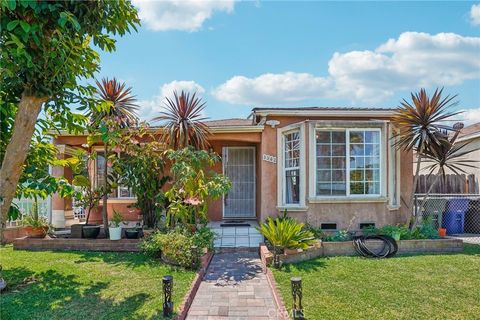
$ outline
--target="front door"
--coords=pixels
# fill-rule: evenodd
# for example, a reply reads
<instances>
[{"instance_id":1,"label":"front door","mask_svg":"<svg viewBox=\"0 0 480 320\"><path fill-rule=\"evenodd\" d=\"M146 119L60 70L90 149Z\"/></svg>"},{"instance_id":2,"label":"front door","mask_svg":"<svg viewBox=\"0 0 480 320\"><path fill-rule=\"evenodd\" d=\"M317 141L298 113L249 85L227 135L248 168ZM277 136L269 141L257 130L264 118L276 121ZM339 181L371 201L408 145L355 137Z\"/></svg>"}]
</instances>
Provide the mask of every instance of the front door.
<instances>
[{"instance_id":1,"label":"front door","mask_svg":"<svg viewBox=\"0 0 480 320\"><path fill-rule=\"evenodd\" d=\"M223 218L228 219L255 218L255 196L256 190L255 175L255 147L223 147L223 172L232 181L232 186L229 192L223 197Z\"/></svg>"}]
</instances>

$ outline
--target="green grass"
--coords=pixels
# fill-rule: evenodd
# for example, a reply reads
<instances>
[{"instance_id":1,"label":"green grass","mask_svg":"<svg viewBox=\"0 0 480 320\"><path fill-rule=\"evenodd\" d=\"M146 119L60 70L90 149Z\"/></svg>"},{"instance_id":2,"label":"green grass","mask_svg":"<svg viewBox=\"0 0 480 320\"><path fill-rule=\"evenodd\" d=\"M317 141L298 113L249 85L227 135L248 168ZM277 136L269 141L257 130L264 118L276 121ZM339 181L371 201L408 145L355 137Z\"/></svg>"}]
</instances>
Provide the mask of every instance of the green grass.
<instances>
[{"instance_id":1,"label":"green grass","mask_svg":"<svg viewBox=\"0 0 480 320\"><path fill-rule=\"evenodd\" d=\"M169 266L141 254L131 253L60 252L44 252L14 251L11 246L0 247L0 262L3 267L2 277L9 283L8 291L0 296L0 316L1 320L14 319L153 319L161 318L163 300L162 289L162 276L169 274L174 277L174 286L173 297L176 311L178 309L195 276L195 272Z\"/></svg>"},{"instance_id":2,"label":"green grass","mask_svg":"<svg viewBox=\"0 0 480 320\"><path fill-rule=\"evenodd\" d=\"M480 245L466 245L463 253L455 254L398 256L393 258L380 260L352 257L319 258L297 264L286 265L280 270L272 270L288 310L291 312L292 303L290 281L291 276L301 276L303 284L303 305L307 319L480 319Z\"/></svg>"}]
</instances>

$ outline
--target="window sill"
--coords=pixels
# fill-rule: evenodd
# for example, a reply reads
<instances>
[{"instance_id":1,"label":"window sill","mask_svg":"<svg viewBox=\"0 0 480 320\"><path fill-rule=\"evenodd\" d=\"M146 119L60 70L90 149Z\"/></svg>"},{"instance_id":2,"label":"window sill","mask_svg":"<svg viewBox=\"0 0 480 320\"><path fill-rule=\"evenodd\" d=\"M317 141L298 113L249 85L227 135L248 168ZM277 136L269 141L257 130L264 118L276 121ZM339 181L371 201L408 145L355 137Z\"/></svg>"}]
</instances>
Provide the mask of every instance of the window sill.
<instances>
[{"instance_id":1,"label":"window sill","mask_svg":"<svg viewBox=\"0 0 480 320\"><path fill-rule=\"evenodd\" d=\"M399 210L401 207L400 205L396 206L389 206L391 205L387 206L388 210L393 211Z\"/></svg>"},{"instance_id":2,"label":"window sill","mask_svg":"<svg viewBox=\"0 0 480 320\"><path fill-rule=\"evenodd\" d=\"M137 199L135 198L109 198L108 200L107 198L107 203L133 203L137 201ZM100 203L101 205L101 200Z\"/></svg>"},{"instance_id":3,"label":"window sill","mask_svg":"<svg viewBox=\"0 0 480 320\"><path fill-rule=\"evenodd\" d=\"M361 197L357 198L353 197L343 197L339 198L309 198L309 203L384 203L388 201L388 198L384 197Z\"/></svg>"},{"instance_id":4,"label":"window sill","mask_svg":"<svg viewBox=\"0 0 480 320\"><path fill-rule=\"evenodd\" d=\"M276 208L281 211L287 210L287 212L290 211L294 212L298 212L307 211L308 209L308 207L306 206L277 206Z\"/></svg>"}]
</instances>

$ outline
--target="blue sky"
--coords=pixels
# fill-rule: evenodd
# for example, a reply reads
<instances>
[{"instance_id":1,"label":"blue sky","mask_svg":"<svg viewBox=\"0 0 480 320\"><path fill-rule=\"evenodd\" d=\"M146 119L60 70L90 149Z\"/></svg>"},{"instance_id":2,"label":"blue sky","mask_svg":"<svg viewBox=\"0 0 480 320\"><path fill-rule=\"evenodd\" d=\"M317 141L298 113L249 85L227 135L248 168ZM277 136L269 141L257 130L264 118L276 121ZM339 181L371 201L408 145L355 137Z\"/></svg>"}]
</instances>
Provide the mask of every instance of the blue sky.
<instances>
[{"instance_id":1,"label":"blue sky","mask_svg":"<svg viewBox=\"0 0 480 320\"><path fill-rule=\"evenodd\" d=\"M402 97L423 86L429 89L444 85L446 93L459 94L459 109L468 109L465 117L471 121L480 121L480 5L474 2L272 2L197 1L189 2L135 0L134 4L139 7L143 25L139 30L118 40L117 51L112 54L101 53L101 76L117 77L132 87L142 106L142 116L150 120L162 107L163 96L175 89L197 90L207 103L206 114L211 118L246 117L253 106L346 106L395 107Z\"/></svg>"}]
</instances>

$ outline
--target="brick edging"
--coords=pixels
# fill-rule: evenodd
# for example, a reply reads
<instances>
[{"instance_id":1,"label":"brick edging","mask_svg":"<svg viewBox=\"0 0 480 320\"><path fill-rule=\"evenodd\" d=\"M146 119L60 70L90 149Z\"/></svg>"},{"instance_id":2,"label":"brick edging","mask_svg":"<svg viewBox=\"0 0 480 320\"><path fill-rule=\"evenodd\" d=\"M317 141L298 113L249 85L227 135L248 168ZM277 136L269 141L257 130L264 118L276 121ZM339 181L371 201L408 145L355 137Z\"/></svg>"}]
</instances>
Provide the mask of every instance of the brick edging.
<instances>
[{"instance_id":1,"label":"brick edging","mask_svg":"<svg viewBox=\"0 0 480 320\"><path fill-rule=\"evenodd\" d=\"M179 310L179 314L174 318L177 320L182 320L186 319L188 312L196 294L206 272L210 264L214 254L211 252L209 252L202 257L201 268L197 273L191 285L189 290L186 295Z\"/></svg>"},{"instance_id":2,"label":"brick edging","mask_svg":"<svg viewBox=\"0 0 480 320\"><path fill-rule=\"evenodd\" d=\"M289 320L289 315L279 291L273 274L267 265L267 260L265 256L265 251L261 249L266 245L260 244L259 250L262 266L263 271L266 275L268 283L272 292L275 302L279 311L279 319Z\"/></svg>"}]
</instances>

